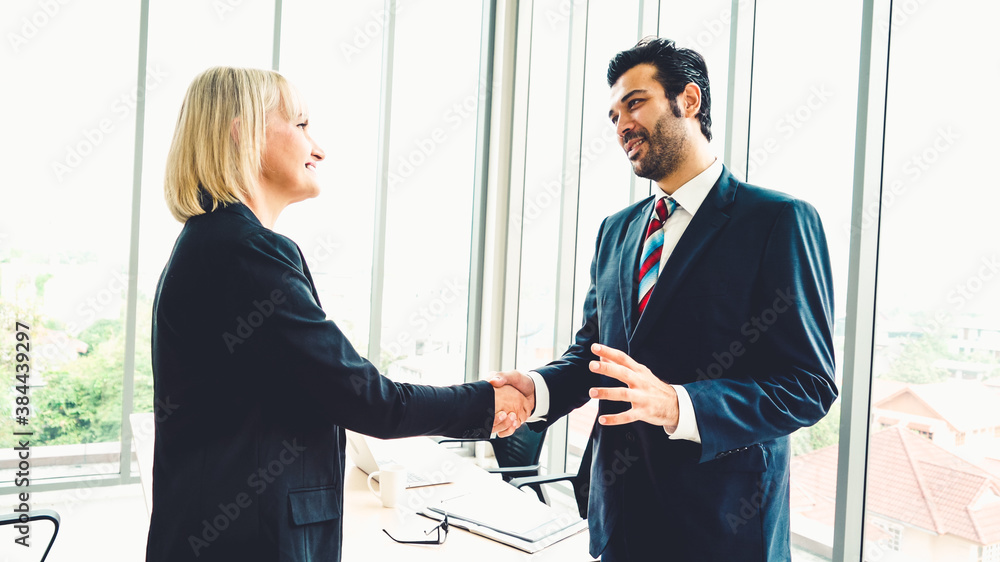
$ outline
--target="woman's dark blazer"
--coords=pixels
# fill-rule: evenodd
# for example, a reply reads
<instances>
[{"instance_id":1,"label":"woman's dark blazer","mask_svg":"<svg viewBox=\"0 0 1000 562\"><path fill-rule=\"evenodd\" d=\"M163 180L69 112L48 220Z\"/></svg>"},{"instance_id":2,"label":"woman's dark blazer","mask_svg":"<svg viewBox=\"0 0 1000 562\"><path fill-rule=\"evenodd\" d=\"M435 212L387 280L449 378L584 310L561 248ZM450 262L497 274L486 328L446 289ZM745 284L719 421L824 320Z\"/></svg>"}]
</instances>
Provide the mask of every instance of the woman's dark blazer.
<instances>
[{"instance_id":1,"label":"woman's dark blazer","mask_svg":"<svg viewBox=\"0 0 1000 562\"><path fill-rule=\"evenodd\" d=\"M263 226L245 204L233 204L187 220L159 281L153 308L152 345L156 424L153 475L153 500L146 561L275 561L340 560L345 443L344 428L383 438L436 434L463 437L489 437L494 413L494 391L486 381L444 388L403 384L382 377L374 366L358 354L344 335L322 310L311 275L297 244Z\"/></svg>"}]
</instances>

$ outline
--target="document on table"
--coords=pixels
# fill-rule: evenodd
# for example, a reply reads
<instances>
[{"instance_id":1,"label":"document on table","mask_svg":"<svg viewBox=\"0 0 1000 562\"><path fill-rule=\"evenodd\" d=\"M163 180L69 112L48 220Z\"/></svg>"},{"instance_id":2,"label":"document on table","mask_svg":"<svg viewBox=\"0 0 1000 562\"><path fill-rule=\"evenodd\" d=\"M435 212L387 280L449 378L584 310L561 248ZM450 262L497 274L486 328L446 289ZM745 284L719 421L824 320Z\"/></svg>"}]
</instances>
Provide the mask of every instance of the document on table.
<instances>
[{"instance_id":1,"label":"document on table","mask_svg":"<svg viewBox=\"0 0 1000 562\"><path fill-rule=\"evenodd\" d=\"M510 486L487 490L478 490L428 506L421 514L439 520L448 515L450 524L490 538L528 552L535 552L586 528L586 521L573 514L561 512Z\"/></svg>"}]
</instances>

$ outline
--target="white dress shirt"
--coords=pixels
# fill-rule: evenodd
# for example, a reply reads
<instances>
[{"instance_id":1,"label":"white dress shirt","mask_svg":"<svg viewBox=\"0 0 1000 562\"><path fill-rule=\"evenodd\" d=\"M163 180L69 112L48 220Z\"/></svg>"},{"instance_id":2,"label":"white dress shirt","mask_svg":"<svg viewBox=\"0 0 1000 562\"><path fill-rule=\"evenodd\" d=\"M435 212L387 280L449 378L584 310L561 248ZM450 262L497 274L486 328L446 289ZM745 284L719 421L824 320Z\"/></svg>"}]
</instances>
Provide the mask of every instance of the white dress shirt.
<instances>
[{"instance_id":1,"label":"white dress shirt","mask_svg":"<svg viewBox=\"0 0 1000 562\"><path fill-rule=\"evenodd\" d=\"M664 238L661 256L660 271L665 271L665 265L687 227L709 192L721 176L723 165L717 158L709 167L681 186L670 196L657 187L655 191L656 198L670 197L677 203L677 207L663 225ZM679 411L678 424L673 432L665 430L672 439L683 439L701 443L701 438L692 402L685 388L681 385L671 385L677 393ZM535 409L528 421L543 421L549 410L549 391L541 375L534 370L527 374L533 380L535 387ZM652 218L652 211L655 207L655 201L651 208L647 224Z\"/></svg>"}]
</instances>

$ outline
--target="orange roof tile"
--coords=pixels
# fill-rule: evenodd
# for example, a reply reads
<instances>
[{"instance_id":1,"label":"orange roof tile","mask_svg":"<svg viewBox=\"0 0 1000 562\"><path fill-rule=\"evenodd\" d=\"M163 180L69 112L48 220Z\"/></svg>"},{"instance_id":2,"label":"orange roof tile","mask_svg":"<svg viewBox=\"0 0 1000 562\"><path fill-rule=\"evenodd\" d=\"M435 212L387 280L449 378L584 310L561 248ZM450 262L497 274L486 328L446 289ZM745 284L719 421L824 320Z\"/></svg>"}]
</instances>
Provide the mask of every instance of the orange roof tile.
<instances>
[{"instance_id":1,"label":"orange roof tile","mask_svg":"<svg viewBox=\"0 0 1000 562\"><path fill-rule=\"evenodd\" d=\"M952 534L982 545L1000 542L1000 477L969 462L911 431L893 427L873 434L870 439L866 507L870 514L876 514L940 534ZM808 517L833 524L833 506L836 482L837 449L835 445L793 458L791 462L791 509Z\"/></svg>"},{"instance_id":2,"label":"orange roof tile","mask_svg":"<svg viewBox=\"0 0 1000 562\"><path fill-rule=\"evenodd\" d=\"M982 428L992 428L1000 425L1000 408L997 408L997 395L980 381L947 381L947 382L927 384L912 384L897 388L895 392L887 393L893 385L878 384L882 398L878 399L873 391L873 410L888 411L894 401L905 394L910 394L939 416L943 420L959 431L966 431Z\"/></svg>"}]
</instances>

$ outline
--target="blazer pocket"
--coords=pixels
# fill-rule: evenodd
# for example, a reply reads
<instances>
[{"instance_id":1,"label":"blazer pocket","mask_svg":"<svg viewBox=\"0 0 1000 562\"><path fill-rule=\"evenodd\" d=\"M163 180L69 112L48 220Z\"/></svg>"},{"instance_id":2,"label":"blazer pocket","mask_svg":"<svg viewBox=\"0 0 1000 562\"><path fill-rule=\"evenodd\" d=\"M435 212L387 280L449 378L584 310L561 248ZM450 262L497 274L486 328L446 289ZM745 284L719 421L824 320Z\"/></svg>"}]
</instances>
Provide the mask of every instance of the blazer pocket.
<instances>
[{"instance_id":1,"label":"blazer pocket","mask_svg":"<svg viewBox=\"0 0 1000 562\"><path fill-rule=\"evenodd\" d=\"M306 525L340 518L342 513L342 503L341 490L339 486L326 486L322 487L301 488L289 490L288 495L292 522L296 525Z\"/></svg>"},{"instance_id":2,"label":"blazer pocket","mask_svg":"<svg viewBox=\"0 0 1000 562\"><path fill-rule=\"evenodd\" d=\"M728 472L763 472L767 470L767 452L762 444L757 443L749 446L720 453L710 462L716 470Z\"/></svg>"}]
</instances>

